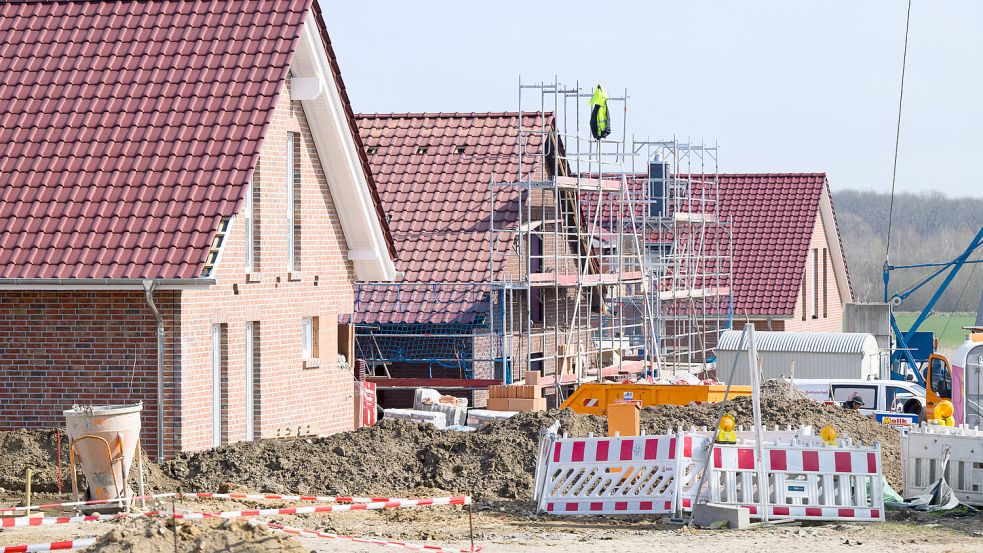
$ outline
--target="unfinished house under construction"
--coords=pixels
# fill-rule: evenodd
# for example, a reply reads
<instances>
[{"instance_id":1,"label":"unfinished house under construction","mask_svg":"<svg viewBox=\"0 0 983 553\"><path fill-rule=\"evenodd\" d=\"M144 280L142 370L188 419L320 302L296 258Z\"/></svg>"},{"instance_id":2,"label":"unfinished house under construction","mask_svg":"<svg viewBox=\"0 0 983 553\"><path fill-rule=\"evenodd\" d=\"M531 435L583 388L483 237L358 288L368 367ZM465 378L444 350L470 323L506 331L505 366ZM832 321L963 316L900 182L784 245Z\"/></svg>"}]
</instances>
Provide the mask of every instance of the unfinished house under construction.
<instances>
[{"instance_id":1,"label":"unfinished house under construction","mask_svg":"<svg viewBox=\"0 0 983 553\"><path fill-rule=\"evenodd\" d=\"M706 362L706 349L723 322L727 267L720 232L712 200L715 167L699 166L700 180L682 174L694 149L672 142L625 145L624 135L596 140L589 133L587 102L591 91L552 83L520 86L520 110L512 113L386 114L359 115L359 128L397 247L400 278L396 283L361 283L356 291L355 315L357 356L367 362L370 377L384 390L407 389L422 385L452 390L482 389L490 384L520 382L527 370L539 371L558 392L563 384L657 373L667 364L688 367ZM636 174L635 166L642 157L661 161L662 174ZM620 114L625 97L609 98L612 113Z\"/></svg>"}]
</instances>

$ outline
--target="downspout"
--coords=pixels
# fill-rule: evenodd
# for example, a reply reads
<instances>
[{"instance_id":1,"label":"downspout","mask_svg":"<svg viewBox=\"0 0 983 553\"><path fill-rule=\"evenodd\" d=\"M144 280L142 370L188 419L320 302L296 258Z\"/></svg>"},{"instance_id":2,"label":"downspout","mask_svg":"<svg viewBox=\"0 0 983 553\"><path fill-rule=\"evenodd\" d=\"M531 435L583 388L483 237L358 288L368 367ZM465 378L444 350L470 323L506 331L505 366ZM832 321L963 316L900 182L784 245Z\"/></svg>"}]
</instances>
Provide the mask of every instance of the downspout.
<instances>
[{"instance_id":1,"label":"downspout","mask_svg":"<svg viewBox=\"0 0 983 553\"><path fill-rule=\"evenodd\" d=\"M163 318L154 302L153 293L157 282L153 280L143 280L146 300L157 322L157 425L158 447L158 461L163 463L164 457L164 363L164 338L165 334Z\"/></svg>"}]
</instances>

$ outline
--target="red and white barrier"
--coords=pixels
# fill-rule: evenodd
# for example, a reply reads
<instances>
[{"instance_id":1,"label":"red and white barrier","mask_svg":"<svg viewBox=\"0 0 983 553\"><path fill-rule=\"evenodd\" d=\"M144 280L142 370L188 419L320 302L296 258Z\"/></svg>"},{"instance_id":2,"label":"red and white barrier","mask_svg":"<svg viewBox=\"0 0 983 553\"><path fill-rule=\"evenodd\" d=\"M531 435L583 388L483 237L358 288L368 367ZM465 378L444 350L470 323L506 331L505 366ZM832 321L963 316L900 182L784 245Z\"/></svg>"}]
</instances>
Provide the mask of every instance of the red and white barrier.
<instances>
[{"instance_id":1,"label":"red and white barrier","mask_svg":"<svg viewBox=\"0 0 983 553\"><path fill-rule=\"evenodd\" d=\"M762 517L761 509L767 509L768 518L781 517L812 520L884 521L882 470L879 444L869 448L850 445L828 446L813 439L785 444L766 443L764 447L764 474L767 482L759 482L761 472L756 462L754 444L718 444L714 445L711 472L702 495L708 502L745 506L753 517ZM684 463L692 467L680 497L682 507L686 510L692 508L710 436L692 436L692 446L684 446L684 455L691 455ZM767 497L764 502L758 494L761 489L767 489Z\"/></svg>"},{"instance_id":2,"label":"red and white barrier","mask_svg":"<svg viewBox=\"0 0 983 553\"><path fill-rule=\"evenodd\" d=\"M550 455L537 473L537 506L546 513L572 515L607 514L662 514L674 512L677 487L675 476L678 472L677 436L664 436L563 438L547 437L550 442L542 449Z\"/></svg>"},{"instance_id":3,"label":"red and white barrier","mask_svg":"<svg viewBox=\"0 0 983 553\"><path fill-rule=\"evenodd\" d=\"M329 533L306 529L296 528L270 523L267 527L297 536L344 540L359 543L371 544L394 548L400 548L418 551L425 551L439 553L476 553L481 551L481 547L470 548L450 548L441 546L420 544L370 538L363 538Z\"/></svg>"},{"instance_id":4,"label":"red and white barrier","mask_svg":"<svg viewBox=\"0 0 983 553\"><path fill-rule=\"evenodd\" d=\"M97 538L92 537L88 538L81 538L72 540L44 543L6 546L0 546L0 553L25 553L72 550L91 546L96 543Z\"/></svg>"},{"instance_id":5,"label":"red and white barrier","mask_svg":"<svg viewBox=\"0 0 983 553\"><path fill-rule=\"evenodd\" d=\"M765 432L764 467L757 467L754 443L715 444L709 474L700 498L710 502L744 506L756 517L764 515L799 519L873 521L885 520L880 447L857 447L848 441L829 447L805 428L797 432L789 431ZM540 463L537 468L535 500L540 511L561 515L616 514L664 514L691 510L703 471L712 433L692 431L673 435L614 438L560 438L553 434L546 434L540 448ZM759 490L766 490L766 498L763 502Z\"/></svg>"}]
</instances>

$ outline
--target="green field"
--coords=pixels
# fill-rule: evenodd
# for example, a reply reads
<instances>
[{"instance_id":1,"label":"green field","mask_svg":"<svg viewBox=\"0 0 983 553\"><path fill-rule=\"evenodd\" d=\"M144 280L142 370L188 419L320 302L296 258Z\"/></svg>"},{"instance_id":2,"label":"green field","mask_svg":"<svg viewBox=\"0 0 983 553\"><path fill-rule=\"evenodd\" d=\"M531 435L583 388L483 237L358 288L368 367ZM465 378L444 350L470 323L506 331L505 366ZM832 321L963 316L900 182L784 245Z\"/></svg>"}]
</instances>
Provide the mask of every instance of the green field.
<instances>
[{"instance_id":1,"label":"green field","mask_svg":"<svg viewBox=\"0 0 983 553\"><path fill-rule=\"evenodd\" d=\"M920 330L933 332L938 340L940 349L953 349L963 343L967 332L961 327L974 325L975 319L975 314L969 313L935 313L922 323ZM904 331L908 329L917 317L917 313L901 312L896 312L895 316L901 329ZM942 335L944 329L946 334Z\"/></svg>"}]
</instances>

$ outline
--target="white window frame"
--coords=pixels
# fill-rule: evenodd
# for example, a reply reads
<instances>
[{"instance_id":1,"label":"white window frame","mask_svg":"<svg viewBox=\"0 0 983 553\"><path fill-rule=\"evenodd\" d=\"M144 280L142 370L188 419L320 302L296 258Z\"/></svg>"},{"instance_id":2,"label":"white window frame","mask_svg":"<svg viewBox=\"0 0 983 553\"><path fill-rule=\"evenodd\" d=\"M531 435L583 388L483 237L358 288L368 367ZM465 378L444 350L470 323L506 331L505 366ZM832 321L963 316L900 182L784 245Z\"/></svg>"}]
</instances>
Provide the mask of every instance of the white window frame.
<instances>
[{"instance_id":1,"label":"white window frame","mask_svg":"<svg viewBox=\"0 0 983 553\"><path fill-rule=\"evenodd\" d=\"M254 397L255 375L255 322L251 321L246 323L245 346L245 353L246 355L245 364L245 432L247 441L251 441L254 439L255 425L255 412Z\"/></svg>"},{"instance_id":2,"label":"white window frame","mask_svg":"<svg viewBox=\"0 0 983 553\"><path fill-rule=\"evenodd\" d=\"M245 223L246 246L245 259L245 268L247 272L253 272L255 269L255 251L256 247L255 240L255 219L253 195L254 193L254 180L255 176L252 176L247 186L243 210Z\"/></svg>"},{"instance_id":3,"label":"white window frame","mask_svg":"<svg viewBox=\"0 0 983 553\"><path fill-rule=\"evenodd\" d=\"M212 443L213 447L221 446L222 441L222 413L223 409L222 404L222 328L220 324L212 325Z\"/></svg>"},{"instance_id":4,"label":"white window frame","mask_svg":"<svg viewBox=\"0 0 983 553\"><path fill-rule=\"evenodd\" d=\"M303 359L312 359L314 356L314 324L313 317L306 317L302 319L302 331L301 335L302 351L302 355Z\"/></svg>"},{"instance_id":5,"label":"white window frame","mask_svg":"<svg viewBox=\"0 0 983 553\"><path fill-rule=\"evenodd\" d=\"M287 200L286 212L287 232L287 268L288 272L295 272L295 234L294 177L296 169L295 148L295 142L298 133L288 132L286 142L287 192L286 196Z\"/></svg>"}]
</instances>

